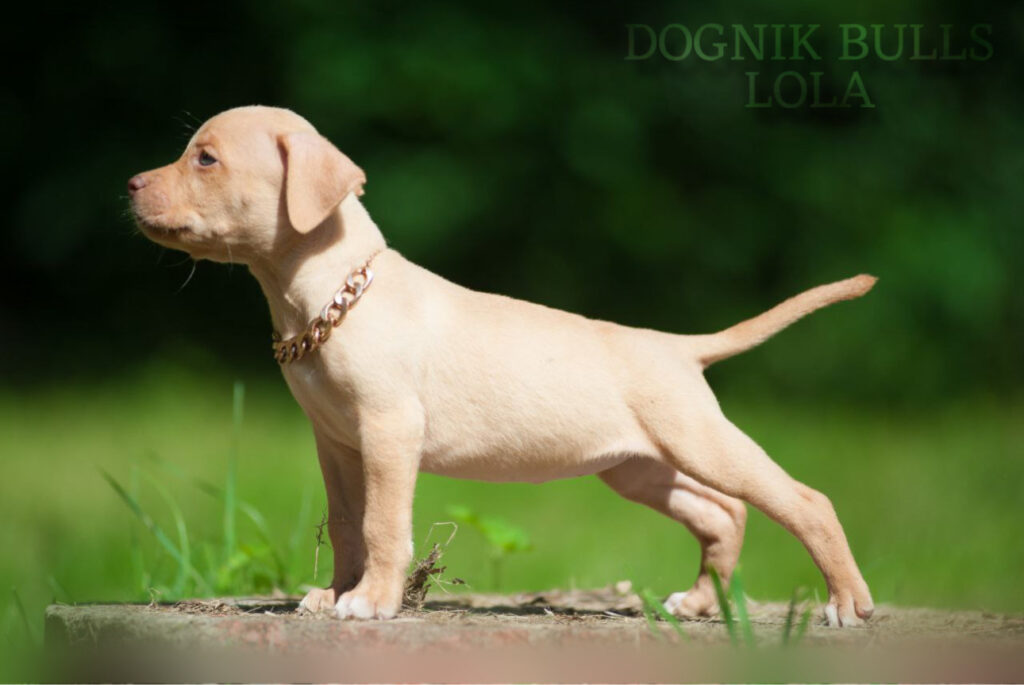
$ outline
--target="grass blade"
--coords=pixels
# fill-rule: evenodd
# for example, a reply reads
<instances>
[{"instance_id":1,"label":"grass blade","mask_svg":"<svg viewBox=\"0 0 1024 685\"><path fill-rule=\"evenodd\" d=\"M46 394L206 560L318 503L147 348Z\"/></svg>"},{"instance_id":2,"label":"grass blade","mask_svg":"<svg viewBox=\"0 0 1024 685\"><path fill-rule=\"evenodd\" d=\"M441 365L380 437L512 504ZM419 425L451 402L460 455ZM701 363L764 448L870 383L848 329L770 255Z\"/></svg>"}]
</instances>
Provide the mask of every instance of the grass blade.
<instances>
[{"instance_id":1,"label":"grass blade","mask_svg":"<svg viewBox=\"0 0 1024 685\"><path fill-rule=\"evenodd\" d=\"M232 403L232 440L228 463L228 470L224 495L224 540L225 548L223 557L227 565L236 556L237 544L236 511L237 487L237 473L244 408L245 385L240 381L235 381L233 386Z\"/></svg>"},{"instance_id":2,"label":"grass blade","mask_svg":"<svg viewBox=\"0 0 1024 685\"><path fill-rule=\"evenodd\" d=\"M798 587L794 589L788 608L784 627L782 635L782 646L788 646L791 642L795 644L799 641L807 627L807 622L810 616L810 609L805 607L799 626L796 622L796 618L799 605L802 603L806 594L804 588ZM797 634L793 633L794 628L797 628Z\"/></svg>"},{"instance_id":3,"label":"grass blade","mask_svg":"<svg viewBox=\"0 0 1024 685\"><path fill-rule=\"evenodd\" d=\"M811 606L804 609L801 620L793 637L793 644L798 644L803 638L809 624L812 613Z\"/></svg>"},{"instance_id":4,"label":"grass blade","mask_svg":"<svg viewBox=\"0 0 1024 685\"><path fill-rule=\"evenodd\" d=\"M265 518L254 505L239 498L236 502L236 510L241 512L253 525L260 539L264 544L274 564L276 577L275 582L279 588L284 589L291 585L288 576L287 565L280 550L273 545L273 539ZM177 465L155 454L149 454L150 458L161 468L178 479L195 487L207 495L219 501L224 504L226 500L225 491L214 484L199 477L189 476ZM308 485L307 496L303 501L302 508L308 516ZM300 519L305 517L300 513Z\"/></svg>"},{"instance_id":5,"label":"grass blade","mask_svg":"<svg viewBox=\"0 0 1024 685\"><path fill-rule=\"evenodd\" d=\"M134 575L138 582L139 597L144 597L150 593L153 578L152 571L145 563L144 550L140 540L138 532L135 527L130 527L130 537L131 563ZM131 465L128 491L132 498L138 500L140 489L139 467L135 464Z\"/></svg>"},{"instance_id":6,"label":"grass blade","mask_svg":"<svg viewBox=\"0 0 1024 685\"><path fill-rule=\"evenodd\" d=\"M172 586L169 599L183 597L186 582L189 576L189 570L192 566L191 557L191 548L185 519L181 509L169 491L157 480L147 474L146 477L151 485L164 500L171 511L178 535L179 543L178 549L181 553L177 578Z\"/></svg>"},{"instance_id":7,"label":"grass blade","mask_svg":"<svg viewBox=\"0 0 1024 685\"><path fill-rule=\"evenodd\" d=\"M21 598L16 587L12 587L11 590L14 604L23 622L26 634L33 645L38 647L40 643L36 636Z\"/></svg>"},{"instance_id":8,"label":"grass blade","mask_svg":"<svg viewBox=\"0 0 1024 685\"><path fill-rule=\"evenodd\" d=\"M275 567L275 576L274 583L281 589L286 589L290 585L286 564L280 552L273 543L274 542L265 519L261 513L253 506L244 501L239 501L239 507L256 529L258 536L263 543Z\"/></svg>"},{"instance_id":9,"label":"grass blade","mask_svg":"<svg viewBox=\"0 0 1024 685\"><path fill-rule=\"evenodd\" d=\"M146 528L153 534L158 543L179 563L186 566L190 575L204 592L211 593L211 588L207 582L190 564L186 563L181 552L170 538L163 530L142 508L138 501L133 497L105 470L100 469L101 474L112 488Z\"/></svg>"},{"instance_id":10,"label":"grass blade","mask_svg":"<svg viewBox=\"0 0 1024 685\"><path fill-rule=\"evenodd\" d=\"M751 621L749 617L746 600L739 568L735 568L730 584L730 591L735 604L735 608L737 620L743 635L744 641L748 647L753 647L756 641Z\"/></svg>"},{"instance_id":11,"label":"grass blade","mask_svg":"<svg viewBox=\"0 0 1024 685\"><path fill-rule=\"evenodd\" d=\"M711 578L719 605L720 611L732 644L735 646L739 644L737 630L730 603L722 584L721 579L716 569L709 567L708 571Z\"/></svg>"},{"instance_id":12,"label":"grass blade","mask_svg":"<svg viewBox=\"0 0 1024 685\"><path fill-rule=\"evenodd\" d=\"M197 476L189 476L176 464L166 459L155 453L151 453L147 456L159 467L181 481L192 485L206 494L219 500L223 497L221 488Z\"/></svg>"},{"instance_id":13,"label":"grass blade","mask_svg":"<svg viewBox=\"0 0 1024 685\"><path fill-rule=\"evenodd\" d=\"M640 595L644 603L645 608L649 606L653 613L665 620L682 639L689 641L689 636L685 631L677 618L665 608L664 604L648 589L643 589Z\"/></svg>"},{"instance_id":14,"label":"grass blade","mask_svg":"<svg viewBox=\"0 0 1024 685\"><path fill-rule=\"evenodd\" d=\"M70 594L62 584L57 579L53 574L47 575L47 583L52 591L54 600L55 602L66 603L73 603L73 600Z\"/></svg>"},{"instance_id":15,"label":"grass blade","mask_svg":"<svg viewBox=\"0 0 1024 685\"><path fill-rule=\"evenodd\" d=\"M783 630L781 637L781 643L784 647L788 645L793 627L797 603L798 599L799 589L795 589L789 603Z\"/></svg>"},{"instance_id":16,"label":"grass blade","mask_svg":"<svg viewBox=\"0 0 1024 685\"><path fill-rule=\"evenodd\" d=\"M657 604L657 600L653 595L650 590L644 589L639 594L642 601L642 611L650 631L657 640L664 640L665 636L659 628L656 619L656 612L653 608L653 604Z\"/></svg>"}]
</instances>

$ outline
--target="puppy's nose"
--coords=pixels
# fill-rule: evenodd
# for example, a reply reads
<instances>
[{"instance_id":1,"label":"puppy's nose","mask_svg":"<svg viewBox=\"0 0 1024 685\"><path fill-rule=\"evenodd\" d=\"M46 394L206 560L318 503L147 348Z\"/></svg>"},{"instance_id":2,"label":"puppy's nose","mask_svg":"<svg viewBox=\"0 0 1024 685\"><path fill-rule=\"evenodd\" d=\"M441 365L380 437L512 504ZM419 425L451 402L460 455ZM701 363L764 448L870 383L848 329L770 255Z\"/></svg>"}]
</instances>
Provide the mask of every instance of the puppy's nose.
<instances>
[{"instance_id":1,"label":"puppy's nose","mask_svg":"<svg viewBox=\"0 0 1024 685\"><path fill-rule=\"evenodd\" d=\"M139 174L128 180L128 189L130 193L134 193L147 185L148 181L144 174Z\"/></svg>"}]
</instances>

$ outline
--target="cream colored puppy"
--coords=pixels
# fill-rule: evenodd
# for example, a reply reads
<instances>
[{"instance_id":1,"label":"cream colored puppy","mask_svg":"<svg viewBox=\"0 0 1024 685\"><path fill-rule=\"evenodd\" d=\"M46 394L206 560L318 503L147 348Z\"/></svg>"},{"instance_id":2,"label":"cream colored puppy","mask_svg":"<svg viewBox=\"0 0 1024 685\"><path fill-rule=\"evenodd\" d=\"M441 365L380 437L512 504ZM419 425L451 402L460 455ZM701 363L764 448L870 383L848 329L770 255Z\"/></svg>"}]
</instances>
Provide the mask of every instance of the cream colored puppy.
<instances>
[{"instance_id":1,"label":"cream colored puppy","mask_svg":"<svg viewBox=\"0 0 1024 685\"><path fill-rule=\"evenodd\" d=\"M728 580L740 554L748 501L800 538L824 576L830 596L825 614L832 625L853 625L872 615L872 600L829 499L792 478L724 416L702 373L705 366L750 348L817 308L867 293L876 279L865 275L809 290L754 318L715 334L688 336L620 326L501 296L467 290L413 264L391 249L359 199L365 174L302 118L282 108L246 107L223 112L201 126L178 161L130 179L132 207L143 233L156 242L199 258L245 263L264 289L274 326L287 339L307 332L305 343L281 351L285 380L311 421L329 502L329 531L335 557L332 586L308 593L300 606L311 611L334 607L340 617L389 618L399 611L405 572L412 556L411 517L417 471L481 480L538 482L595 473L620 495L658 510L687 526L702 544L702 569L692 590L670 596L665 605L679 617L707 614L717 609L709 567ZM351 274L349 286L333 308L327 307ZM370 274L358 271L371 259L372 285L362 287Z\"/></svg>"}]
</instances>

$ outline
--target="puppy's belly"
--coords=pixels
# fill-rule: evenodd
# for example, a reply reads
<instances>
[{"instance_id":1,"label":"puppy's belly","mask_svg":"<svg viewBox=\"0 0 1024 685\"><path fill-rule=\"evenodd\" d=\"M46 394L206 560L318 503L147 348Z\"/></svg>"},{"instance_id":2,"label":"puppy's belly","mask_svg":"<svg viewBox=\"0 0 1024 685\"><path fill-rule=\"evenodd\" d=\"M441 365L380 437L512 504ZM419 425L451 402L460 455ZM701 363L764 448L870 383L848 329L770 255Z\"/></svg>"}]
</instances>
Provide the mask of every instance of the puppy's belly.
<instances>
[{"instance_id":1,"label":"puppy's belly","mask_svg":"<svg viewBox=\"0 0 1024 685\"><path fill-rule=\"evenodd\" d=\"M495 482L521 482L540 483L554 480L594 474L617 465L635 455L628 453L612 453L589 457L578 461L545 458L540 456L517 454L433 457L425 457L421 462L421 471L450 477Z\"/></svg>"},{"instance_id":2,"label":"puppy's belly","mask_svg":"<svg viewBox=\"0 0 1024 685\"><path fill-rule=\"evenodd\" d=\"M611 468L636 455L657 456L654 448L643 439L631 439L606 441L602 444L591 441L567 440L558 444L545 444L519 440L519 446L504 440L489 440L480 435L475 438L458 444L428 448L421 457L420 468L424 472L451 477L496 482L526 482L537 483L592 474Z\"/></svg>"},{"instance_id":3,"label":"puppy's belly","mask_svg":"<svg viewBox=\"0 0 1024 685\"><path fill-rule=\"evenodd\" d=\"M608 362L600 358L591 367L565 353L559 363L547 363L542 355L493 355L484 370L462 369L436 381L421 395L426 417L426 433L419 467L426 472L476 480L537 482L596 473L612 467L633 455L658 456L658 451L625 399Z\"/></svg>"}]
</instances>

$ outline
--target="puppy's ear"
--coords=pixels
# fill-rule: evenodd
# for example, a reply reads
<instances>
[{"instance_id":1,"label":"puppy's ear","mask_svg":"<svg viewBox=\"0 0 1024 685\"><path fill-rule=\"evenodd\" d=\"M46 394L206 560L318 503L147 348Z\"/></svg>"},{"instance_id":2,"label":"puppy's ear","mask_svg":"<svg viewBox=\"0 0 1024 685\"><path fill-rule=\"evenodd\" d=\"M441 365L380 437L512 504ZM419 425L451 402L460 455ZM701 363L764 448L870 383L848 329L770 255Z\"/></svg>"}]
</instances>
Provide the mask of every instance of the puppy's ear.
<instances>
[{"instance_id":1,"label":"puppy's ear","mask_svg":"<svg viewBox=\"0 0 1024 685\"><path fill-rule=\"evenodd\" d=\"M295 229L303 233L309 232L323 222L351 191L361 196L366 179L364 172L325 138L314 132L298 132L281 135L278 140L284 156L285 172L285 198L287 211L290 222Z\"/></svg>"}]
</instances>

